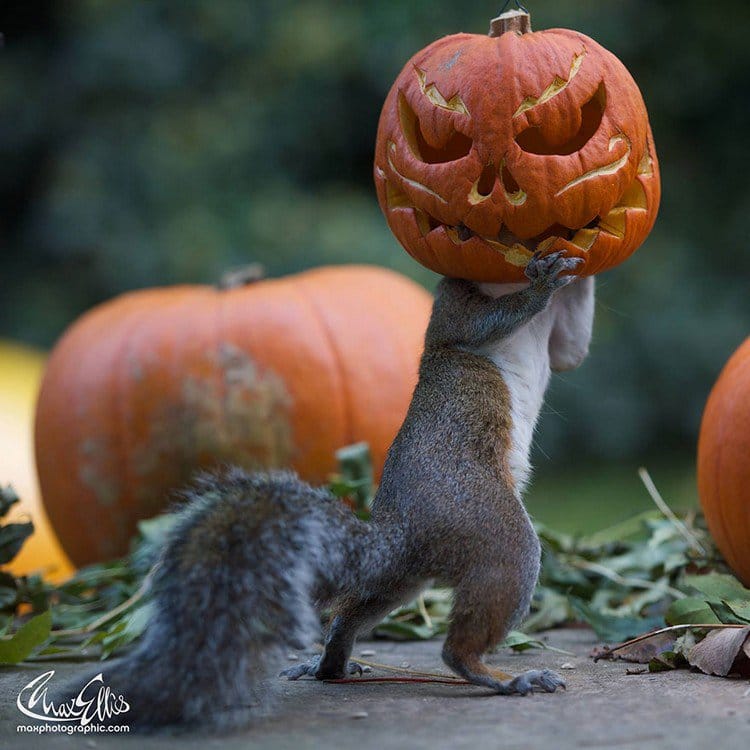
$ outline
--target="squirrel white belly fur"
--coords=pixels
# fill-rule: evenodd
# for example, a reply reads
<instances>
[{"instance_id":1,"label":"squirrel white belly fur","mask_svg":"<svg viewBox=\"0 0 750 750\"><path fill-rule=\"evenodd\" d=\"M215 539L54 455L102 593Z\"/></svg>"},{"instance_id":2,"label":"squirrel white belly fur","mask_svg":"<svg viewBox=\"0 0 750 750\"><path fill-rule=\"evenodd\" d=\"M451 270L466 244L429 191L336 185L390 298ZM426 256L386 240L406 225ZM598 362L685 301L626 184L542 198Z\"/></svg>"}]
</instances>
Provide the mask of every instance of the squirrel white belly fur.
<instances>
[{"instance_id":1,"label":"squirrel white belly fur","mask_svg":"<svg viewBox=\"0 0 750 750\"><path fill-rule=\"evenodd\" d=\"M533 257L526 269L529 285L511 290L486 288L496 299L469 282L445 278L438 287L416 387L407 416L389 452L369 523L359 520L326 490L313 488L287 472L248 474L238 469L198 479L153 573L153 615L143 638L128 655L97 667L114 694L122 694L132 709L119 718L134 728L152 729L166 725L224 730L246 725L264 713L289 649L307 646L319 635L319 610L330 605L333 613L322 657L285 671L290 680L308 674L320 679L339 678L358 667L349 661L355 639L434 579L454 587L454 604L442 658L456 673L499 694L527 693L535 688L551 692L565 683L549 670L532 670L510 680L500 680L484 664L481 657L527 614L538 575L541 547L520 498L529 473L528 455L531 438L551 369L576 367L587 353L593 318L593 279L575 280L567 275L580 261L557 253ZM75 679L55 697L57 701L78 693L86 677Z\"/></svg>"},{"instance_id":2,"label":"squirrel white belly fur","mask_svg":"<svg viewBox=\"0 0 750 750\"><path fill-rule=\"evenodd\" d=\"M522 494L527 484L531 469L529 457L534 432L552 370L563 371L575 368L586 358L591 337L594 313L593 277L568 287L562 299L554 297L546 309L539 313L509 336L488 345L480 351L491 359L501 371L509 392L511 406L512 432L509 459L510 468L518 491ZM484 284L478 287L485 294L495 299L524 289L524 284Z\"/></svg>"}]
</instances>

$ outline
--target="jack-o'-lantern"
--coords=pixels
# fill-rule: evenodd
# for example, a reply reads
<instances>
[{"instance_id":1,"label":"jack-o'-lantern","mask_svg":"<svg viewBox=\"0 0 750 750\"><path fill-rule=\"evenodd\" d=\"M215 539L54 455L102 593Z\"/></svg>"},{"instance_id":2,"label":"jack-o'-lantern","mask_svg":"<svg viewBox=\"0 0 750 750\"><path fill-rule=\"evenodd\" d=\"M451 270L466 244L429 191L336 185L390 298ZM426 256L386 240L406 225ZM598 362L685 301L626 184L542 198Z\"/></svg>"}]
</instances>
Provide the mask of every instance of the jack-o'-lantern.
<instances>
[{"instance_id":1,"label":"jack-o'-lantern","mask_svg":"<svg viewBox=\"0 0 750 750\"><path fill-rule=\"evenodd\" d=\"M380 205L395 236L416 260L440 274L489 282L521 281L525 266L534 251L564 250L585 260L576 273L588 276L620 263L638 248L654 225L660 197L658 165L645 104L636 83L618 58L579 32L559 28L531 33L528 14L512 10L494 20L489 36L462 33L441 38L415 55L400 73L385 102L379 122L374 171Z\"/></svg>"}]
</instances>

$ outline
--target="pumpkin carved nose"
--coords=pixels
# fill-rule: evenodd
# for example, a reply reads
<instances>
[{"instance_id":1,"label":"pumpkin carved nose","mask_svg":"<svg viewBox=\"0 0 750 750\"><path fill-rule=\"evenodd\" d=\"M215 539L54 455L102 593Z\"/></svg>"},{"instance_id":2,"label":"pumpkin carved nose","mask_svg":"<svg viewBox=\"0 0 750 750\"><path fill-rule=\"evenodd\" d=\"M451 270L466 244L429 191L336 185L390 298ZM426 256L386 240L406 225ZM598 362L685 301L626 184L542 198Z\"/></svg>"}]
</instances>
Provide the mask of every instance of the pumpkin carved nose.
<instances>
[{"instance_id":1,"label":"pumpkin carved nose","mask_svg":"<svg viewBox=\"0 0 750 750\"><path fill-rule=\"evenodd\" d=\"M528 196L520 187L503 160L499 171L492 162L484 167L479 177L473 185L468 196L469 204L477 205L487 200L493 194L499 175L504 197L507 202L513 205L522 205Z\"/></svg>"}]
</instances>

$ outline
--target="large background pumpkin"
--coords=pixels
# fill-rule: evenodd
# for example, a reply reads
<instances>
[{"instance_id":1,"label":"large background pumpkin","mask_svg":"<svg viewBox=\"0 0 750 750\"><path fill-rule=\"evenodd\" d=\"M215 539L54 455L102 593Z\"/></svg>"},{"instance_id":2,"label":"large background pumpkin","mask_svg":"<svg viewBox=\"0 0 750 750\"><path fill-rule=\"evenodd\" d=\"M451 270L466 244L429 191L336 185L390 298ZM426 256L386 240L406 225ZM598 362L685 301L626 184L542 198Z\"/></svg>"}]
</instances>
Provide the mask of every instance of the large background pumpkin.
<instances>
[{"instance_id":1,"label":"large background pumpkin","mask_svg":"<svg viewBox=\"0 0 750 750\"><path fill-rule=\"evenodd\" d=\"M654 225L660 197L658 164L643 98L631 75L616 57L587 36L564 28L523 34L506 30L501 22L495 36L457 34L439 39L412 57L397 78L383 106L378 130L374 172L380 205L395 236L414 258L437 273L483 281L520 281L533 250L562 249L586 260L577 273L590 275L620 263L639 247ZM528 16L510 13L510 21Z\"/></svg>"},{"instance_id":2,"label":"large background pumpkin","mask_svg":"<svg viewBox=\"0 0 750 750\"><path fill-rule=\"evenodd\" d=\"M746 586L750 586L750 339L747 339L732 356L721 373L707 401L701 425L698 452L698 482L700 499L709 529L725 559Z\"/></svg>"},{"instance_id":3,"label":"large background pumpkin","mask_svg":"<svg viewBox=\"0 0 750 750\"><path fill-rule=\"evenodd\" d=\"M8 570L16 576L34 572L43 572L46 578L56 581L64 578L73 571L70 561L64 553L42 505L34 467L33 450L33 431L34 407L44 367L45 357L41 351L7 341L0 341L0 485L11 484L21 500L11 508L8 518L11 522L33 521L35 533L25 541L20 551L9 565Z\"/></svg>"},{"instance_id":4,"label":"large background pumpkin","mask_svg":"<svg viewBox=\"0 0 750 750\"><path fill-rule=\"evenodd\" d=\"M97 307L73 325L53 350L40 394L36 423L36 456L44 502L66 551L79 564L123 553L139 519L157 514L167 504L169 490L183 485L197 468L228 462L252 468L291 466L310 482L323 483L335 469L334 450L351 442L368 441L378 476L387 450L406 412L414 384L431 301L424 289L391 271L360 265L316 269L295 276L224 290L201 286L183 286L134 292Z\"/></svg>"}]
</instances>

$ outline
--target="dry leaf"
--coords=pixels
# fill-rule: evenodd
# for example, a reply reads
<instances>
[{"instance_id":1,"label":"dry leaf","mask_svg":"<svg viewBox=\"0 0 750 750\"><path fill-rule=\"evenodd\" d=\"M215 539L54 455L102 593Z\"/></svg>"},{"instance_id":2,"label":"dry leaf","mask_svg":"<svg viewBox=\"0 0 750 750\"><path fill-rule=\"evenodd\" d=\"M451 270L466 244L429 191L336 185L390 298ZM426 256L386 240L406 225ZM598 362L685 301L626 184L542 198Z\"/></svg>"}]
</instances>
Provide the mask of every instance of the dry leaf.
<instances>
[{"instance_id":1,"label":"dry leaf","mask_svg":"<svg viewBox=\"0 0 750 750\"><path fill-rule=\"evenodd\" d=\"M737 658L742 655L743 660L749 647L747 642L750 637L750 627L713 630L707 634L705 638L694 646L688 653L687 657L690 664L698 668L705 673L714 675L725 676L731 672Z\"/></svg>"},{"instance_id":2,"label":"dry leaf","mask_svg":"<svg viewBox=\"0 0 750 750\"><path fill-rule=\"evenodd\" d=\"M650 637L641 639L631 644L602 649L591 653L595 660L603 659L620 660L637 663L646 664L663 652L673 650L674 645L677 634L672 632L657 633Z\"/></svg>"}]
</instances>

